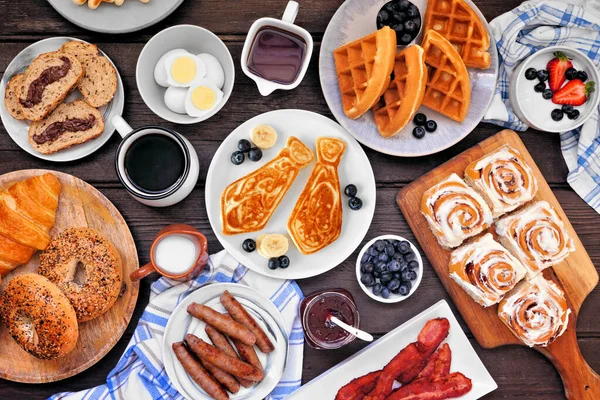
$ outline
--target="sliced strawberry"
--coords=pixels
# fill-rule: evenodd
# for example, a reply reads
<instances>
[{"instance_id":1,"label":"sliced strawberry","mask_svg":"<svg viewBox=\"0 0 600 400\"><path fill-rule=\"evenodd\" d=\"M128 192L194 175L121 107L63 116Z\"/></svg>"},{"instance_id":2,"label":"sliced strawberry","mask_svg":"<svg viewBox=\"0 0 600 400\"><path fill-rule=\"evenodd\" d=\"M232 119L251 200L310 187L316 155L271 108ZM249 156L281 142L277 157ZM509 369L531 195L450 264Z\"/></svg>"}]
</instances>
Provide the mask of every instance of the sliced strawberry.
<instances>
[{"instance_id":1,"label":"sliced strawberry","mask_svg":"<svg viewBox=\"0 0 600 400\"><path fill-rule=\"evenodd\" d=\"M573 79L552 96L552 102L556 104L566 104L575 106L579 106L585 103L589 94L595 90L595 83L592 81L585 83L579 79Z\"/></svg>"},{"instance_id":2,"label":"sliced strawberry","mask_svg":"<svg viewBox=\"0 0 600 400\"><path fill-rule=\"evenodd\" d=\"M549 61L546 68L549 73L549 86L552 91L557 92L561 88L564 83L566 79L565 72L566 74L567 69L574 67L569 58L562 52L555 52L554 55L556 57Z\"/></svg>"}]
</instances>

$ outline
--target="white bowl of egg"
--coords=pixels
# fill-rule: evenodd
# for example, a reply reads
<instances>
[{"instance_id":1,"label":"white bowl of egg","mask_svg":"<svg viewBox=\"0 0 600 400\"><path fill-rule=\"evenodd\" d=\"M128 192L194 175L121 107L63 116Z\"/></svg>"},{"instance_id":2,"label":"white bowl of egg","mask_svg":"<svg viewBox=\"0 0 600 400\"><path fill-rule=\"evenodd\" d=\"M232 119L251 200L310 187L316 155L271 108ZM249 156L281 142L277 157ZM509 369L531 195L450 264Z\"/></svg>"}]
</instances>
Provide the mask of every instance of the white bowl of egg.
<instances>
[{"instance_id":1,"label":"white bowl of egg","mask_svg":"<svg viewBox=\"0 0 600 400\"><path fill-rule=\"evenodd\" d=\"M203 28L192 25L178 25L163 30L150 39L141 52L136 66L136 78L138 90L146 105L158 116L168 121L179 124L194 124L205 120L216 114L225 104L229 98L234 84L235 70L231 54L223 42L213 33Z\"/></svg>"}]
</instances>

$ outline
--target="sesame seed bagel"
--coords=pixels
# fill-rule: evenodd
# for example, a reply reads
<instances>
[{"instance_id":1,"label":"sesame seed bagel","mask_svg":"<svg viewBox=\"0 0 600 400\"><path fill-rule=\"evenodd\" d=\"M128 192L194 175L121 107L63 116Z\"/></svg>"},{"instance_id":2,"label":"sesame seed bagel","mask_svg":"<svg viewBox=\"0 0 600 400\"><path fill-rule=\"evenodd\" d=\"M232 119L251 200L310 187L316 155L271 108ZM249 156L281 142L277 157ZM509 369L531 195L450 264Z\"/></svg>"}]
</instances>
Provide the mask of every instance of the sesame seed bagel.
<instances>
[{"instance_id":1,"label":"sesame seed bagel","mask_svg":"<svg viewBox=\"0 0 600 400\"><path fill-rule=\"evenodd\" d=\"M43 276L35 274L25 274L13 278L6 286L0 296L0 314L14 340L26 351L39 359L52 359L64 356L74 348L77 342L79 334L75 311L66 296L61 292L59 288Z\"/></svg>"},{"instance_id":2,"label":"sesame seed bagel","mask_svg":"<svg viewBox=\"0 0 600 400\"><path fill-rule=\"evenodd\" d=\"M46 250L40 254L40 262L39 273L57 285L67 297L73 306L77 316L77 321L82 322L96 318L109 310L118 298L121 289L122 279L122 271L121 260L117 251L110 241L97 231L87 228L72 228L64 231L52 239ZM82 282L75 282L75 276L79 262L83 267L84 277Z\"/></svg>"}]
</instances>

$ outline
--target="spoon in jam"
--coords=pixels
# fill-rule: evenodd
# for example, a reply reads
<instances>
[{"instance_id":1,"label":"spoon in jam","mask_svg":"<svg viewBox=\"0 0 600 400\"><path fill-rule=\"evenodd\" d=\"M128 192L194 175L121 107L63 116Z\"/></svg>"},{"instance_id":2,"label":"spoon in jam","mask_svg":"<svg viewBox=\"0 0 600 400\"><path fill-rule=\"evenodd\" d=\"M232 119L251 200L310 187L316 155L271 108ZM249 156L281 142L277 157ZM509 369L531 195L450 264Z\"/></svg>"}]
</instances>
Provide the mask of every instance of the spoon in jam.
<instances>
[{"instance_id":1,"label":"spoon in jam","mask_svg":"<svg viewBox=\"0 0 600 400\"><path fill-rule=\"evenodd\" d=\"M372 335L366 332L349 325L345 323L338 318L330 314L327 319L330 322L338 326L346 331L352 335L364 341L370 342L374 341Z\"/></svg>"}]
</instances>

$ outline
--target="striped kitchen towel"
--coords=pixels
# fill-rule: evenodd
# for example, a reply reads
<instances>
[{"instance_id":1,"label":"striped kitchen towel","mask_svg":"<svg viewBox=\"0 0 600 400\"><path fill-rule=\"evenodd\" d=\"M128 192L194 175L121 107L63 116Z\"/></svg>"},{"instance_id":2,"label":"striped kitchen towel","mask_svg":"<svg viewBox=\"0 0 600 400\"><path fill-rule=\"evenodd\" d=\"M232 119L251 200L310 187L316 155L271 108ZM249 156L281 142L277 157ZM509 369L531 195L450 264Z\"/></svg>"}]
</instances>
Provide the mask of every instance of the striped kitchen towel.
<instances>
[{"instance_id":1,"label":"striped kitchen towel","mask_svg":"<svg viewBox=\"0 0 600 400\"><path fill-rule=\"evenodd\" d=\"M554 1L532 0L523 3L517 8L494 19L490 24L497 46L500 62L497 88L491 105L486 114L484 121L521 131L527 130L528 126L518 119L511 109L508 97L511 74L521 61L540 49L554 45L563 45L578 49L590 57L596 66L600 66L600 0L576 0ZM568 181L578 195L600 214L600 127L598 121L598 111L580 128L560 134L562 154L569 170Z\"/></svg>"},{"instance_id":2,"label":"striped kitchen towel","mask_svg":"<svg viewBox=\"0 0 600 400\"><path fill-rule=\"evenodd\" d=\"M172 384L167 375L162 360L162 341L165 328L170 314L185 297L205 284L212 282L231 282L247 285L258 290L272 301L281 312L287 324L287 331L290 335L290 346L288 359L282 379L267 399L282 399L300 387L302 374L304 335L299 317L299 304L304 295L294 281L279 280L263 276L248 269L237 262L227 252L223 251L210 257L206 272L192 281L181 283L163 277L152 284L150 301L138 323L135 332L118 364L108 375L106 384L90 389L77 392L67 392L54 395L49 399L92 400L117 399L121 400L168 399L183 399Z\"/></svg>"}]
</instances>

